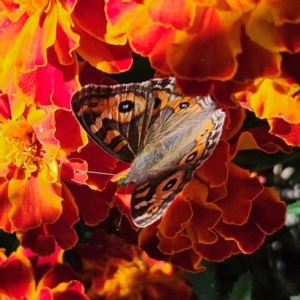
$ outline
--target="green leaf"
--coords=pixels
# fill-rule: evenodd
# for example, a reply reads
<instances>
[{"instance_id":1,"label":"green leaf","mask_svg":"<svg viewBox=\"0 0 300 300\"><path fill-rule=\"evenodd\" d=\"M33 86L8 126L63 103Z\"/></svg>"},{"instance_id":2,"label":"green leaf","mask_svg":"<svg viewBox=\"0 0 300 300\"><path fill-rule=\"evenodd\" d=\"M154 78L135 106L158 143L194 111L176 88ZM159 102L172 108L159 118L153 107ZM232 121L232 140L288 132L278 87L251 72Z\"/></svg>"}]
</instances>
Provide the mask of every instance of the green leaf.
<instances>
[{"instance_id":1,"label":"green leaf","mask_svg":"<svg viewBox=\"0 0 300 300\"><path fill-rule=\"evenodd\" d=\"M300 295L296 296L293 296L289 298L292 300L300 300Z\"/></svg>"},{"instance_id":2,"label":"green leaf","mask_svg":"<svg viewBox=\"0 0 300 300\"><path fill-rule=\"evenodd\" d=\"M197 273L193 273L185 272L186 276L191 284L192 284L192 291L202 300L216 300L218 299L217 295L216 290L214 275L214 269L211 264L203 260L201 263L202 264L206 267L206 271Z\"/></svg>"},{"instance_id":3,"label":"green leaf","mask_svg":"<svg viewBox=\"0 0 300 300\"><path fill-rule=\"evenodd\" d=\"M242 168L247 169L253 171L260 171L265 170L271 168L275 165L281 163L287 163L294 160L298 162L300 161L300 149L294 148L292 153L287 154L281 151L272 154L264 152L260 150L244 150L238 151L237 155L233 160L233 162ZM298 164L293 164L296 165Z\"/></svg>"},{"instance_id":4,"label":"green leaf","mask_svg":"<svg viewBox=\"0 0 300 300\"><path fill-rule=\"evenodd\" d=\"M300 215L300 200L299 200L294 203L287 206L287 214L291 214Z\"/></svg>"},{"instance_id":5,"label":"green leaf","mask_svg":"<svg viewBox=\"0 0 300 300\"><path fill-rule=\"evenodd\" d=\"M247 272L240 276L234 286L230 295L229 296L228 300L249 300L251 299L251 295L252 281L251 276L249 271L247 271Z\"/></svg>"}]
</instances>

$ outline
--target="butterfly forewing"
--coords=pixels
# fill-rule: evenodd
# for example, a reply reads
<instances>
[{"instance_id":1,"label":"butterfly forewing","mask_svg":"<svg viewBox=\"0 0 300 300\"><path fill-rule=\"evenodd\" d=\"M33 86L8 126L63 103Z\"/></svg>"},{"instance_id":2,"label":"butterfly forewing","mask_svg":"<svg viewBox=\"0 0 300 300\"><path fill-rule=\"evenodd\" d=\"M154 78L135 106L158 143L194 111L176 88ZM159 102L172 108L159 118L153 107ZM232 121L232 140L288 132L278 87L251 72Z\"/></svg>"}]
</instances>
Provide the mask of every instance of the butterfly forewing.
<instances>
[{"instance_id":1,"label":"butterfly forewing","mask_svg":"<svg viewBox=\"0 0 300 300\"><path fill-rule=\"evenodd\" d=\"M105 151L119 159L126 162L132 162L138 153L139 149L144 137L143 132L149 118L147 112L149 109L149 105L146 99L151 97L151 87L145 85L142 87L138 84L121 85L111 86L99 86L91 84L83 87L80 91L76 92L72 97L71 104L73 112L82 126L93 140L102 147Z\"/></svg>"}]
</instances>

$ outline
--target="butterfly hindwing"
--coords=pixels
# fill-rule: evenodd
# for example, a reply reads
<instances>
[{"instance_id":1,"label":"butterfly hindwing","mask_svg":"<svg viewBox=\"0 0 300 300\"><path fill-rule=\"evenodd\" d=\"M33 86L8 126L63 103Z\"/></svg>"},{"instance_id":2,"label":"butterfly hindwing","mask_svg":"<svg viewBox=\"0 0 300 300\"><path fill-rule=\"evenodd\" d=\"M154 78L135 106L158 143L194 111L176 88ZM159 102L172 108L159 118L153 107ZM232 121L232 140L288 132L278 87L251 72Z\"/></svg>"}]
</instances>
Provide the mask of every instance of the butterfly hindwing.
<instances>
[{"instance_id":1,"label":"butterfly hindwing","mask_svg":"<svg viewBox=\"0 0 300 300\"><path fill-rule=\"evenodd\" d=\"M148 180L144 182L138 182L132 194L131 203L131 216L134 223L137 227L146 227L153 223L161 218L174 198L183 188L186 183L191 177L194 170L189 164L184 167L180 166L169 167L165 170L161 170L156 176L149 176Z\"/></svg>"},{"instance_id":2,"label":"butterfly hindwing","mask_svg":"<svg viewBox=\"0 0 300 300\"><path fill-rule=\"evenodd\" d=\"M204 109L199 111L199 115L203 114L204 122L198 122L190 125L196 127L195 130L191 130L190 133L196 135L189 138L186 137L187 132L190 132L188 127L185 132L177 131L177 137L176 142L178 149L172 147L171 152L169 148L166 153L172 152L171 161L166 158L162 159L167 165L161 165L158 169L148 170L147 179L142 178L137 182L136 187L132 195L131 206L132 219L136 226L141 227L145 227L151 224L160 218L164 213L174 198L183 188L190 179L195 169L201 165L210 155L214 149L221 135L225 114L221 109L217 109L207 115Z\"/></svg>"}]
</instances>

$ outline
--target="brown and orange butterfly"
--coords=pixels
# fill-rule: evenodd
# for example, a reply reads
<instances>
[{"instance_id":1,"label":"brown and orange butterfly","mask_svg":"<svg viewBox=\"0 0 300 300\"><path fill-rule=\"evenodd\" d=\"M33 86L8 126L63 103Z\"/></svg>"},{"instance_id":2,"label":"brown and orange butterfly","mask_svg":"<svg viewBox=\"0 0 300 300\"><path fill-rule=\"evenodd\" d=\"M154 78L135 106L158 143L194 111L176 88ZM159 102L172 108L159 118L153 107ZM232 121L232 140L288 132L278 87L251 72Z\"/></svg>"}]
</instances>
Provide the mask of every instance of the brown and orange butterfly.
<instances>
[{"instance_id":1,"label":"brown and orange butterfly","mask_svg":"<svg viewBox=\"0 0 300 300\"><path fill-rule=\"evenodd\" d=\"M74 115L91 138L101 147L110 154L120 160L132 163L124 183L136 182L131 201L131 214L134 224L139 227L145 227L160 219L176 195L180 192L191 177L196 168L200 166L211 154L220 138L225 117L225 113L220 109L216 108L216 103L209 97L188 97L181 94L177 88L173 77L162 79L154 79L141 83L120 84L115 86L95 85L91 84L83 87L72 96L71 104Z\"/></svg>"}]
</instances>

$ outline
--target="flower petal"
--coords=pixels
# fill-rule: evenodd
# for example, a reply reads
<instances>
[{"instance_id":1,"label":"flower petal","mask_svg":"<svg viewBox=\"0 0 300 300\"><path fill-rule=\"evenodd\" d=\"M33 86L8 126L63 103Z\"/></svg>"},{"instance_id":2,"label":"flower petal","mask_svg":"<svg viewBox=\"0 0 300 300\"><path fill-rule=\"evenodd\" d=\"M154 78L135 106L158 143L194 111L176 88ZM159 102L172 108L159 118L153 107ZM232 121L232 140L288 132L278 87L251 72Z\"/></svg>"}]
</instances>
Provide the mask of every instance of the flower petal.
<instances>
[{"instance_id":1,"label":"flower petal","mask_svg":"<svg viewBox=\"0 0 300 300\"><path fill-rule=\"evenodd\" d=\"M284 202L280 200L278 193L274 189L270 188L265 188L263 192L257 198L253 203L253 207L251 213L253 219L262 231L267 234L272 234L280 228L284 224L286 215L286 207ZM267 214L264 212L268 211Z\"/></svg>"},{"instance_id":2,"label":"flower petal","mask_svg":"<svg viewBox=\"0 0 300 300\"><path fill-rule=\"evenodd\" d=\"M79 213L78 208L75 202L75 200L69 189L63 184L62 195L64 200L62 203L63 208L62 213L57 221L51 224L47 225L48 232L54 236L55 240L61 248L66 249L70 249L75 246L75 245L78 240L77 234L73 226L79 219Z\"/></svg>"},{"instance_id":3,"label":"flower petal","mask_svg":"<svg viewBox=\"0 0 300 300\"><path fill-rule=\"evenodd\" d=\"M11 221L7 216L12 207L12 205L9 200L8 197L3 197L3 195L7 195L8 194L9 182L4 178L0 178L0 194L2 195L0 203L0 209L1 213L0 218L0 228L8 232L13 232L15 229Z\"/></svg>"},{"instance_id":4,"label":"flower petal","mask_svg":"<svg viewBox=\"0 0 300 300\"><path fill-rule=\"evenodd\" d=\"M56 130L55 135L56 139L60 142L60 146L64 151L67 155L71 152L75 151L79 148L86 145L88 141L87 135L83 131L79 124L74 117L72 113L61 109L60 109L55 112L55 118Z\"/></svg>"},{"instance_id":5,"label":"flower petal","mask_svg":"<svg viewBox=\"0 0 300 300\"><path fill-rule=\"evenodd\" d=\"M79 89L79 84L75 77L78 71L77 62L69 65L61 65L58 60L58 57L53 47L48 49L47 54L48 63L43 67L39 68L34 71L27 73L19 73L17 79L18 84L24 96L28 97L28 101L43 105L50 105L54 104L62 108L70 109L70 99L72 94Z\"/></svg>"},{"instance_id":6,"label":"flower petal","mask_svg":"<svg viewBox=\"0 0 300 300\"><path fill-rule=\"evenodd\" d=\"M269 79L264 79L261 83L257 92L250 97L250 104L252 108L256 115L260 118L283 118L287 121L295 124L300 123L300 114L299 101L297 100L299 96L294 97L291 95L292 91L287 93L286 87L273 81Z\"/></svg>"},{"instance_id":7,"label":"flower petal","mask_svg":"<svg viewBox=\"0 0 300 300\"><path fill-rule=\"evenodd\" d=\"M201 263L202 257L201 255L200 257L198 253L195 253L193 249L188 250L177 253L175 253L172 257L171 255L170 261L173 265L177 266L191 272L196 272L194 271L200 272L205 270L205 268Z\"/></svg>"},{"instance_id":8,"label":"flower petal","mask_svg":"<svg viewBox=\"0 0 300 300\"><path fill-rule=\"evenodd\" d=\"M7 216L11 221L15 228L25 231L30 228L34 228L44 223L53 223L58 219L62 211L62 198L60 194L61 188L60 183L55 183L51 184L45 181L42 173L39 173L26 180L18 179L13 179L9 182L8 193L9 200L12 205L11 209Z\"/></svg>"},{"instance_id":9,"label":"flower petal","mask_svg":"<svg viewBox=\"0 0 300 300\"><path fill-rule=\"evenodd\" d=\"M239 67L233 79L239 82L248 82L257 78L270 76L274 77L280 75L280 69L281 57L279 53L274 53L273 51L267 50L259 44L254 43L249 36L242 32L241 43L242 41L243 52L237 56L238 59Z\"/></svg>"},{"instance_id":10,"label":"flower petal","mask_svg":"<svg viewBox=\"0 0 300 300\"><path fill-rule=\"evenodd\" d=\"M220 207L223 213L223 217L222 222L229 224L241 225L247 223L252 205L253 199L259 195L263 191L263 187L259 181L256 177L251 177L249 172L234 165L235 164L229 164L229 175L227 183L227 187L228 193L227 197L214 203L219 207Z\"/></svg>"},{"instance_id":11,"label":"flower petal","mask_svg":"<svg viewBox=\"0 0 300 300\"><path fill-rule=\"evenodd\" d=\"M103 41L96 39L80 28L76 26L76 31L80 36L80 45L77 51L81 57L97 68L107 73L118 73L123 71L127 71L131 67L132 63L131 48L127 45L110 45Z\"/></svg>"},{"instance_id":12,"label":"flower petal","mask_svg":"<svg viewBox=\"0 0 300 300\"><path fill-rule=\"evenodd\" d=\"M283 139L288 145L293 146L300 146L300 123L298 124L291 124L282 119L278 118L274 119L272 119L268 120L269 123L271 128L270 132L275 135Z\"/></svg>"},{"instance_id":13,"label":"flower petal","mask_svg":"<svg viewBox=\"0 0 300 300\"><path fill-rule=\"evenodd\" d=\"M215 243L211 244L200 244L194 245L194 251L199 255L205 259L211 261L221 262L233 255L241 253L241 251L238 247L235 241L230 240L226 239L226 240L220 236L219 236L217 241Z\"/></svg>"},{"instance_id":14,"label":"flower petal","mask_svg":"<svg viewBox=\"0 0 300 300\"><path fill-rule=\"evenodd\" d=\"M111 207L109 202L113 198L116 188L115 184L110 183L106 186L105 190L101 192L93 190L87 186L84 185L82 186L71 184L68 183L67 185L75 198L78 207L83 219L86 224L90 226L94 226L98 224L107 218Z\"/></svg>"},{"instance_id":15,"label":"flower petal","mask_svg":"<svg viewBox=\"0 0 300 300\"><path fill-rule=\"evenodd\" d=\"M189 222L192 216L192 211L189 202L184 200L183 198L178 195L172 202L172 203L167 210L163 217L164 222L160 222L160 223L157 227L160 231L165 237L172 238L176 236L185 226L185 224Z\"/></svg>"},{"instance_id":16,"label":"flower petal","mask_svg":"<svg viewBox=\"0 0 300 300\"><path fill-rule=\"evenodd\" d=\"M150 1L146 4L148 4L149 17L150 16L154 23L163 24L167 27L171 26L172 27L178 29L178 30L188 28L192 22L196 12L196 6L193 2L182 0L175 1L169 0L160 0L158 1Z\"/></svg>"},{"instance_id":17,"label":"flower petal","mask_svg":"<svg viewBox=\"0 0 300 300\"><path fill-rule=\"evenodd\" d=\"M204 180L204 181L209 182L210 186L213 187L219 186L227 181L228 173L228 168L226 164L228 160L228 155L229 147L227 142L221 139L213 152L209 158L196 170L195 174Z\"/></svg>"},{"instance_id":18,"label":"flower petal","mask_svg":"<svg viewBox=\"0 0 300 300\"><path fill-rule=\"evenodd\" d=\"M185 235L179 234L174 237L175 238L170 238L164 237L160 238L160 242L157 248L165 254L171 255L191 248L192 244L192 243L191 239L187 236ZM158 234L158 237L160 237L160 234Z\"/></svg>"},{"instance_id":19,"label":"flower petal","mask_svg":"<svg viewBox=\"0 0 300 300\"><path fill-rule=\"evenodd\" d=\"M35 287L33 270L32 269L29 260L24 256L21 260L16 254L12 254L12 255L0 265L0 292L1 296L4 296L4 299L15 299L30 298L31 293L33 293Z\"/></svg>"},{"instance_id":20,"label":"flower petal","mask_svg":"<svg viewBox=\"0 0 300 300\"><path fill-rule=\"evenodd\" d=\"M230 24L223 23L220 19L214 8L208 8L204 9L198 9L193 26L186 31L178 31L176 34L175 43L171 45L168 51L168 62L173 73L181 78L197 80L210 79L219 79L223 80L231 78L237 70L237 66L236 56L241 52L240 37L240 26L234 23ZM208 51L207 45L215 49L215 51Z\"/></svg>"},{"instance_id":21,"label":"flower petal","mask_svg":"<svg viewBox=\"0 0 300 300\"><path fill-rule=\"evenodd\" d=\"M69 249L73 247L76 243L78 239L76 231L72 227L79 219L78 213L78 209L75 203L74 199L69 191L65 185L63 187L63 194L62 194L64 201L62 202L63 208L61 215L57 221L47 225L45 224L39 227L29 230L25 232L18 232L18 237L20 240L23 247L32 249L30 250L43 256L47 256L55 252L56 248L56 243L58 243L61 248L65 249Z\"/></svg>"}]
</instances>

